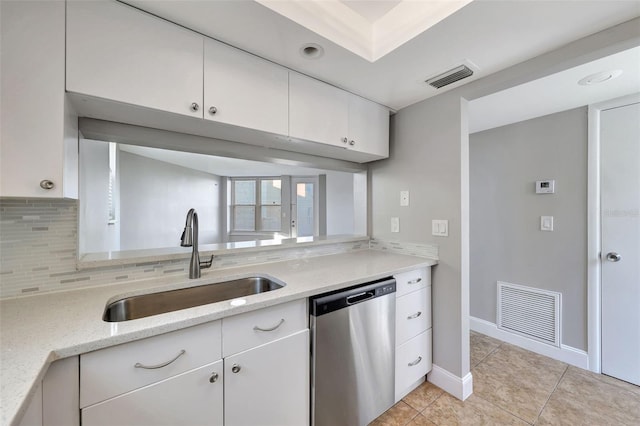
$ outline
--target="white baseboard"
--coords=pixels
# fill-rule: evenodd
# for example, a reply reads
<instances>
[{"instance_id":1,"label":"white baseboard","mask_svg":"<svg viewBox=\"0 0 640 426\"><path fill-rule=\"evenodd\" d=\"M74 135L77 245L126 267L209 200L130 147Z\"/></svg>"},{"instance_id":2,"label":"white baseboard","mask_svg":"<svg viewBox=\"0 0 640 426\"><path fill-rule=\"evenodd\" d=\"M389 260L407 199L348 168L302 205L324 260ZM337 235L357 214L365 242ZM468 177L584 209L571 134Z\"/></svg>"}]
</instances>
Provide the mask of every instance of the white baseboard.
<instances>
[{"instance_id":1,"label":"white baseboard","mask_svg":"<svg viewBox=\"0 0 640 426\"><path fill-rule=\"evenodd\" d=\"M433 363L432 369L427 376L427 381L434 384L453 396L463 401L471 395L473 390L473 384L472 375L469 371L463 378L461 378L446 370L434 364Z\"/></svg>"},{"instance_id":2,"label":"white baseboard","mask_svg":"<svg viewBox=\"0 0 640 426\"><path fill-rule=\"evenodd\" d=\"M563 345L559 348L538 341L514 334L498 329L496 324L474 317L470 317L470 330L478 332L497 339L520 347L531 351L569 364L584 369L588 369L588 356L587 352L569 346Z\"/></svg>"}]
</instances>

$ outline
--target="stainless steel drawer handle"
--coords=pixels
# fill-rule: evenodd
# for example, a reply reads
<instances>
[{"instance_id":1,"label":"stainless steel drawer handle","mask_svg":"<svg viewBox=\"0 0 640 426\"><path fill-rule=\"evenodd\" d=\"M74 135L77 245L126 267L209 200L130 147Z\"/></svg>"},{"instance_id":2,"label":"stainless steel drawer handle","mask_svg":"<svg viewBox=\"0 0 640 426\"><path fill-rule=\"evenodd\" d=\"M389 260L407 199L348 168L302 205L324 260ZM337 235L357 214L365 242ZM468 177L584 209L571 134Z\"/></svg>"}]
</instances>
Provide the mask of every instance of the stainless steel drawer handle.
<instances>
[{"instance_id":1,"label":"stainless steel drawer handle","mask_svg":"<svg viewBox=\"0 0 640 426\"><path fill-rule=\"evenodd\" d=\"M136 363L134 366L135 368L152 369L157 369L165 367L174 362L180 357L186 353L186 350L182 349L179 354L172 359L166 362L160 364L154 365L144 365L140 363Z\"/></svg>"},{"instance_id":2,"label":"stainless steel drawer handle","mask_svg":"<svg viewBox=\"0 0 640 426\"><path fill-rule=\"evenodd\" d=\"M411 367L416 365L420 363L422 359L422 358L420 355L415 361L408 363L408 366Z\"/></svg>"},{"instance_id":3,"label":"stainless steel drawer handle","mask_svg":"<svg viewBox=\"0 0 640 426\"><path fill-rule=\"evenodd\" d=\"M419 317L419 315L420 317L422 313L423 312L419 311L417 313L410 315L406 318L409 320L414 319Z\"/></svg>"},{"instance_id":4,"label":"stainless steel drawer handle","mask_svg":"<svg viewBox=\"0 0 640 426\"><path fill-rule=\"evenodd\" d=\"M280 327L285 321L284 317L283 319L280 320L279 323L274 326L270 328L262 328L258 326L254 326L253 329L255 331L261 331L266 332L273 331Z\"/></svg>"},{"instance_id":5,"label":"stainless steel drawer handle","mask_svg":"<svg viewBox=\"0 0 640 426\"><path fill-rule=\"evenodd\" d=\"M214 383L218 380L219 376L217 372L213 372L210 377L209 380L210 383Z\"/></svg>"},{"instance_id":6,"label":"stainless steel drawer handle","mask_svg":"<svg viewBox=\"0 0 640 426\"><path fill-rule=\"evenodd\" d=\"M408 281L407 284L411 285L414 284L420 283L422 280L422 278L416 278L416 279Z\"/></svg>"}]
</instances>

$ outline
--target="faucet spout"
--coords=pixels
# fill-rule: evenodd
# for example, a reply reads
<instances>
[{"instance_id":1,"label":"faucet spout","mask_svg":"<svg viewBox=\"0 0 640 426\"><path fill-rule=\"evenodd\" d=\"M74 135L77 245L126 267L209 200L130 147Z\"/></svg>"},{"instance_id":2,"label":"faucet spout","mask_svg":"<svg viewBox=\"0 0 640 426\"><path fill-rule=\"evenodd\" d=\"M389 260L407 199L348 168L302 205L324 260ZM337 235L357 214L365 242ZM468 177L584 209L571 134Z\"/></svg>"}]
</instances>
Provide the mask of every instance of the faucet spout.
<instances>
[{"instance_id":1,"label":"faucet spout","mask_svg":"<svg viewBox=\"0 0 640 426\"><path fill-rule=\"evenodd\" d=\"M192 252L189 269L189 279L201 278L201 269L211 267L214 256L212 255L210 259L206 261L200 261L198 249L198 235L199 231L198 216L196 210L192 208L188 211L186 218L185 227L181 237L180 245L184 247L192 247Z\"/></svg>"}]
</instances>

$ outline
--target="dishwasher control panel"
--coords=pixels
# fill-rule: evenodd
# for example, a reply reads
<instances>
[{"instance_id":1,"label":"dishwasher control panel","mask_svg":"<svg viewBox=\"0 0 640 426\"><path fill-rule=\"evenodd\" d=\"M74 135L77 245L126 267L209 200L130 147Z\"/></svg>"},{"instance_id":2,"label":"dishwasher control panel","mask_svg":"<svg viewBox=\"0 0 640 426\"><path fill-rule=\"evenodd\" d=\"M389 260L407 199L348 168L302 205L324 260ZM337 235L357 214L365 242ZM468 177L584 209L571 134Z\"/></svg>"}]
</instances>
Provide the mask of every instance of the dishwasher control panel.
<instances>
[{"instance_id":1,"label":"dishwasher control panel","mask_svg":"<svg viewBox=\"0 0 640 426\"><path fill-rule=\"evenodd\" d=\"M375 289L375 295L378 296L387 295L385 294L394 293L396 290L396 286L395 282L390 284L379 287Z\"/></svg>"}]
</instances>

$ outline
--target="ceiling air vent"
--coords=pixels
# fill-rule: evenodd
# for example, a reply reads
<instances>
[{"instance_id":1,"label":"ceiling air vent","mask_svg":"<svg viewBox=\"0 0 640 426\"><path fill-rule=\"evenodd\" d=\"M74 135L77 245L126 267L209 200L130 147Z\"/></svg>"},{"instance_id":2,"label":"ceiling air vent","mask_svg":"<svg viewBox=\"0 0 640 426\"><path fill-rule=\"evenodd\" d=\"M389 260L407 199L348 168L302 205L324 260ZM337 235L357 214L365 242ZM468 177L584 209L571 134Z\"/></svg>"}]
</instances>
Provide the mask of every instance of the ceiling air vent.
<instances>
[{"instance_id":1,"label":"ceiling air vent","mask_svg":"<svg viewBox=\"0 0 640 426\"><path fill-rule=\"evenodd\" d=\"M465 65L461 65L459 66L427 80L426 79L426 83L438 89L473 75L473 70Z\"/></svg>"}]
</instances>

